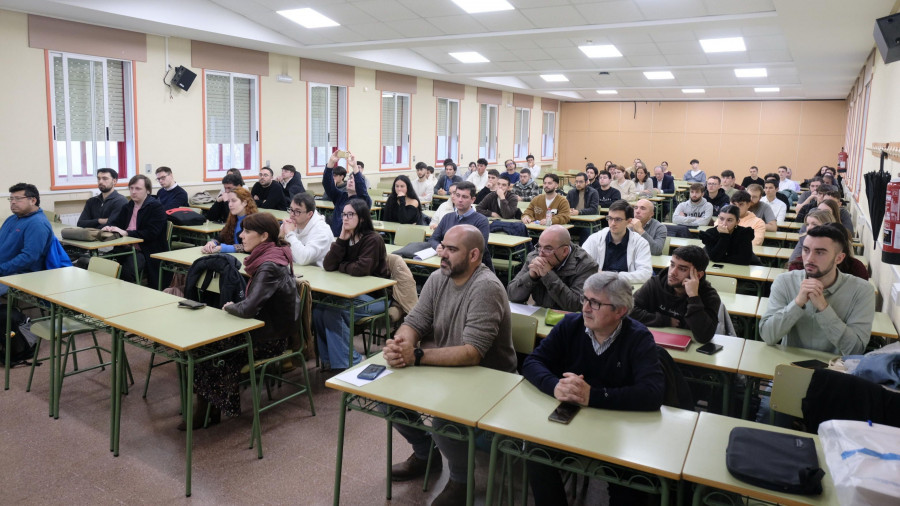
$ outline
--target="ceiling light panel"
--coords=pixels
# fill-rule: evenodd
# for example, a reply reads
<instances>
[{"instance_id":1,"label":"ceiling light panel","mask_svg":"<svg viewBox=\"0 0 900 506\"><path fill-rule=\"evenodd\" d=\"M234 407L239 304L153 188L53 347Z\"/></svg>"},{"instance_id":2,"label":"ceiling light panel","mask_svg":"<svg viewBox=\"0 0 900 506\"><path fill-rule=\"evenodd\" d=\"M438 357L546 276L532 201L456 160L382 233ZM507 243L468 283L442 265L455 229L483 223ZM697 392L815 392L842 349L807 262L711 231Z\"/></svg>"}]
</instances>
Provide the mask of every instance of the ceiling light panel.
<instances>
[{"instance_id":1,"label":"ceiling light panel","mask_svg":"<svg viewBox=\"0 0 900 506\"><path fill-rule=\"evenodd\" d=\"M701 94L705 93L705 89L699 88L684 88L686 89L682 89L682 93L685 94Z\"/></svg>"},{"instance_id":2,"label":"ceiling light panel","mask_svg":"<svg viewBox=\"0 0 900 506\"><path fill-rule=\"evenodd\" d=\"M647 80L661 80L674 79L674 75L669 71L648 71L643 73Z\"/></svg>"},{"instance_id":3,"label":"ceiling light panel","mask_svg":"<svg viewBox=\"0 0 900 506\"><path fill-rule=\"evenodd\" d=\"M734 70L735 76L741 78L767 77L767 70L764 68L740 68Z\"/></svg>"},{"instance_id":4,"label":"ceiling light panel","mask_svg":"<svg viewBox=\"0 0 900 506\"><path fill-rule=\"evenodd\" d=\"M453 2L468 13L471 14L501 11L512 10L515 8L506 0L453 0Z\"/></svg>"},{"instance_id":5,"label":"ceiling light panel","mask_svg":"<svg viewBox=\"0 0 900 506\"><path fill-rule=\"evenodd\" d=\"M542 79L547 82L568 82L569 80L567 77L561 74L541 74Z\"/></svg>"},{"instance_id":6,"label":"ceiling light panel","mask_svg":"<svg viewBox=\"0 0 900 506\"><path fill-rule=\"evenodd\" d=\"M596 93L602 95L614 95L618 94L618 90L608 89L605 89L601 90L596 90Z\"/></svg>"},{"instance_id":7,"label":"ceiling light panel","mask_svg":"<svg viewBox=\"0 0 900 506\"><path fill-rule=\"evenodd\" d=\"M621 57L622 53L613 45L583 45L578 47L584 54L590 58L604 58Z\"/></svg>"},{"instance_id":8,"label":"ceiling light panel","mask_svg":"<svg viewBox=\"0 0 900 506\"><path fill-rule=\"evenodd\" d=\"M758 93L775 93L780 91L780 88L776 87L757 87L753 90Z\"/></svg>"},{"instance_id":9,"label":"ceiling light panel","mask_svg":"<svg viewBox=\"0 0 900 506\"><path fill-rule=\"evenodd\" d=\"M705 53L737 52L747 51L743 37L734 37L732 38L702 39L699 41Z\"/></svg>"},{"instance_id":10,"label":"ceiling light panel","mask_svg":"<svg viewBox=\"0 0 900 506\"><path fill-rule=\"evenodd\" d=\"M482 63L489 62L489 60L477 52L452 52L448 54L462 63Z\"/></svg>"},{"instance_id":11,"label":"ceiling light panel","mask_svg":"<svg viewBox=\"0 0 900 506\"><path fill-rule=\"evenodd\" d=\"M308 29L339 26L339 23L310 8L302 8L298 9L294 9L277 11L278 14Z\"/></svg>"}]
</instances>

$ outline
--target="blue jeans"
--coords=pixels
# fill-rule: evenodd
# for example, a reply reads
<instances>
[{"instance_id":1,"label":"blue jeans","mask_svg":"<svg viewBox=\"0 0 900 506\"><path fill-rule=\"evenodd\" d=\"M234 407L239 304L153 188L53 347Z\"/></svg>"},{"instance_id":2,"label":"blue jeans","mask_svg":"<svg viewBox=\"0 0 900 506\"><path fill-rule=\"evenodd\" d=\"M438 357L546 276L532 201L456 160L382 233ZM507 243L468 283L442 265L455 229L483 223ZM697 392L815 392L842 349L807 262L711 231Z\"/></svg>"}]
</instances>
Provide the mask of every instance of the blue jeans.
<instances>
[{"instance_id":1,"label":"blue jeans","mask_svg":"<svg viewBox=\"0 0 900 506\"><path fill-rule=\"evenodd\" d=\"M347 362L353 336L349 336L349 309L319 305L315 305L313 309L313 322L316 333L320 358L323 364L327 364L336 369L344 369L350 366ZM384 300L361 308L357 308L354 312L355 318L382 314L385 309ZM358 305L375 299L368 295L362 295L354 300L354 305ZM363 358L354 349L353 354L353 364L359 363Z\"/></svg>"}]
</instances>

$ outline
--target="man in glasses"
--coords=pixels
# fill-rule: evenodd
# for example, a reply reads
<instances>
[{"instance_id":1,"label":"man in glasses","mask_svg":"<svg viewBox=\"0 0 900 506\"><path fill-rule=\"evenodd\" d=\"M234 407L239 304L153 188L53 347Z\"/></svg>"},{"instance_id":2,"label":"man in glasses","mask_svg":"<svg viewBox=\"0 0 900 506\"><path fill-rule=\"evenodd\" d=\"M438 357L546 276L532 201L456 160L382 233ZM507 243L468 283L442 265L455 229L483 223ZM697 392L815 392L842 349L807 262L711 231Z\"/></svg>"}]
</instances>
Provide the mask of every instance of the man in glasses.
<instances>
[{"instance_id":1,"label":"man in glasses","mask_svg":"<svg viewBox=\"0 0 900 506\"><path fill-rule=\"evenodd\" d=\"M155 172L160 188L155 196L163 206L165 210L188 206L188 196L186 191L178 185L174 178L172 171L169 167L161 166Z\"/></svg>"},{"instance_id":2,"label":"man in glasses","mask_svg":"<svg viewBox=\"0 0 900 506\"><path fill-rule=\"evenodd\" d=\"M329 226L322 215L316 212L315 201L312 195L302 192L294 195L288 210L290 216L281 223L281 235L290 246L294 262L303 265L316 265L322 268L324 258L328 252L335 238Z\"/></svg>"},{"instance_id":3,"label":"man in glasses","mask_svg":"<svg viewBox=\"0 0 900 506\"><path fill-rule=\"evenodd\" d=\"M53 234L52 227L40 207L40 197L37 189L33 184L19 183L9 188L10 195L8 199L12 216L8 217L0 228L0 276L45 270L45 259ZM0 288L0 295L6 294L8 287L3 284Z\"/></svg>"},{"instance_id":4,"label":"man in glasses","mask_svg":"<svg viewBox=\"0 0 900 506\"><path fill-rule=\"evenodd\" d=\"M606 219L608 227L591 235L584 244L584 249L598 264L600 271L610 271L618 273L619 277L629 283L642 283L648 280L652 274L652 266L650 248L649 243L639 234L628 228L634 217L634 210L626 200L618 200L610 204Z\"/></svg>"},{"instance_id":5,"label":"man in glasses","mask_svg":"<svg viewBox=\"0 0 900 506\"><path fill-rule=\"evenodd\" d=\"M580 312L566 315L532 353L526 358L522 367L522 375L540 390L562 402L603 409L642 411L655 411L660 409L665 388L665 381L653 336L644 325L628 316L633 304L630 284L610 271L591 275L585 283ZM535 504L566 505L568 501L559 470L540 464L528 462L528 473ZM640 501L631 490L621 486L609 485L609 504L634 504Z\"/></svg>"},{"instance_id":6,"label":"man in glasses","mask_svg":"<svg viewBox=\"0 0 900 506\"><path fill-rule=\"evenodd\" d=\"M586 280L598 270L597 263L580 247L572 242L569 232L563 226L553 225L544 230L540 235L537 247L528 255L522 268L509 285L507 290L510 302L523 303L528 301L529 297L533 298L535 305L567 311L578 311L582 308L580 301L583 294L583 286Z\"/></svg>"}]
</instances>

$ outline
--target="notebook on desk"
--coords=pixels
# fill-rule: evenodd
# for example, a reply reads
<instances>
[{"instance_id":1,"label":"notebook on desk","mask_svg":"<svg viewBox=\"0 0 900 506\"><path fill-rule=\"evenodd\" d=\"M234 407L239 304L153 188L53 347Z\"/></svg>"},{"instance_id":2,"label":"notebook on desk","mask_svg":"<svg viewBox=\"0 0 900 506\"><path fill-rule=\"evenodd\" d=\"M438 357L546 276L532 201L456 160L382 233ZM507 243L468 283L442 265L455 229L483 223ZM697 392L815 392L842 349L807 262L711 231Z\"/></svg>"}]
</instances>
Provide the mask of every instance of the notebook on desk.
<instances>
[{"instance_id":1,"label":"notebook on desk","mask_svg":"<svg viewBox=\"0 0 900 506\"><path fill-rule=\"evenodd\" d=\"M655 343L665 348L683 351L687 349L691 341L691 336L664 332L653 330L651 330L655 341Z\"/></svg>"}]
</instances>

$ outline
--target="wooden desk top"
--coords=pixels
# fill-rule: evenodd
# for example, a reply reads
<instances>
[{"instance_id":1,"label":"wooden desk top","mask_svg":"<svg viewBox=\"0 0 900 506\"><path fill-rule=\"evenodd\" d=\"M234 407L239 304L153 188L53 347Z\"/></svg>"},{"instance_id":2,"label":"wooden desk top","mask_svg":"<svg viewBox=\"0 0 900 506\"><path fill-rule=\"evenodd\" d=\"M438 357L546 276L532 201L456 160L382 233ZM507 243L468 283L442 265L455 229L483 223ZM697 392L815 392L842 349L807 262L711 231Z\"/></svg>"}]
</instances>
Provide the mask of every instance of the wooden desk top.
<instances>
[{"instance_id":1,"label":"wooden desk top","mask_svg":"<svg viewBox=\"0 0 900 506\"><path fill-rule=\"evenodd\" d=\"M173 228L186 231L198 233L209 234L218 233L224 228L224 224L207 221L206 223L199 225L173 225Z\"/></svg>"},{"instance_id":2,"label":"wooden desk top","mask_svg":"<svg viewBox=\"0 0 900 506\"><path fill-rule=\"evenodd\" d=\"M759 245L754 245L753 250L756 255L762 257L785 259L789 257L793 250L794 249L787 249L786 257L781 250L787 248L782 248ZM670 248L674 248L691 245L703 247L703 243L700 239L675 237L670 237Z\"/></svg>"},{"instance_id":3,"label":"wooden desk top","mask_svg":"<svg viewBox=\"0 0 900 506\"><path fill-rule=\"evenodd\" d=\"M733 373L737 372L744 346L745 338L721 335L715 335L712 342L723 346L722 350L712 355L703 354L696 351L701 345L692 341L688 348L683 351L671 349L666 349L674 360L678 363ZM688 329L670 327L651 328L651 330L684 335L693 335Z\"/></svg>"},{"instance_id":4,"label":"wooden desk top","mask_svg":"<svg viewBox=\"0 0 900 506\"><path fill-rule=\"evenodd\" d=\"M543 445L676 480L680 479L683 466L698 417L697 413L665 406L655 412L633 412L583 408L567 426L547 420L560 401L540 391L525 379L478 421L478 427L493 432L522 439Z\"/></svg>"},{"instance_id":5,"label":"wooden desk top","mask_svg":"<svg viewBox=\"0 0 900 506\"><path fill-rule=\"evenodd\" d=\"M770 346L761 341L748 341L745 344L738 369L738 373L765 379L773 379L776 366L804 360L817 359L827 363L837 355L832 353L780 345Z\"/></svg>"},{"instance_id":6,"label":"wooden desk top","mask_svg":"<svg viewBox=\"0 0 900 506\"><path fill-rule=\"evenodd\" d=\"M441 257L437 256L433 256L425 260L421 260L406 258L403 260L409 265L417 265L427 267L434 269L439 269L440 265ZM390 244L385 244L388 253L392 254L396 251L402 248L402 246Z\"/></svg>"},{"instance_id":7,"label":"wooden desk top","mask_svg":"<svg viewBox=\"0 0 900 506\"><path fill-rule=\"evenodd\" d=\"M759 266L751 265L747 266L731 264L722 264L723 268L717 268L713 266L719 262L711 262L706 272L710 274L741 279L746 279L754 281L765 281L769 280L769 273L771 268L766 266ZM651 256L653 268L658 269L669 267L671 258L672 257L668 255Z\"/></svg>"},{"instance_id":8,"label":"wooden desk top","mask_svg":"<svg viewBox=\"0 0 900 506\"><path fill-rule=\"evenodd\" d=\"M174 303L177 304L183 298L117 279L115 283L69 291L48 296L47 300L83 314L99 319L106 319L116 316Z\"/></svg>"},{"instance_id":9,"label":"wooden desk top","mask_svg":"<svg viewBox=\"0 0 900 506\"><path fill-rule=\"evenodd\" d=\"M114 278L75 267L65 267L57 269L12 275L0 277L0 283L4 284L21 291L40 298L59 293L104 285L110 285L120 281Z\"/></svg>"}]
</instances>

